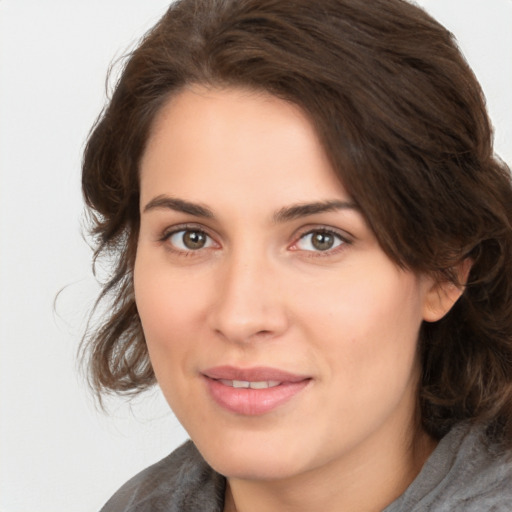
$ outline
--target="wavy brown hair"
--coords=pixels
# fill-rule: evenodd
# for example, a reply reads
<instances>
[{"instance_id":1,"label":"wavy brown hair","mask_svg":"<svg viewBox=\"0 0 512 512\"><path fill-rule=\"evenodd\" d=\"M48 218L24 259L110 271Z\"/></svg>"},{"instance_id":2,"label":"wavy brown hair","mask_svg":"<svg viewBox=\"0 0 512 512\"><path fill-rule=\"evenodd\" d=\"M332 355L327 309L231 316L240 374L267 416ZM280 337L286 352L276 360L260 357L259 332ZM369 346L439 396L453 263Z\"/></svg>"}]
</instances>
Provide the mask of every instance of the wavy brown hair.
<instances>
[{"instance_id":1,"label":"wavy brown hair","mask_svg":"<svg viewBox=\"0 0 512 512\"><path fill-rule=\"evenodd\" d=\"M493 155L492 132L480 86L458 48L452 34L419 8L403 0L183 0L175 2L127 59L111 99L90 133L83 160L83 190L95 243L95 262L108 255L112 271L105 283L98 303L108 303L99 324L89 328L81 346L82 357L88 367L90 382L99 397L106 392L137 393L155 383L134 298L132 275L139 225L139 165L155 116L172 95L191 83L221 87L232 86L264 91L298 105L309 117L341 182L360 208L386 254L401 267L456 282L455 266L467 257L474 262L462 297L441 321L422 325L419 345L423 371L418 400L423 426L433 436L440 439L456 422L467 420L489 424L489 437L512 445L512 190L508 167Z\"/></svg>"}]
</instances>

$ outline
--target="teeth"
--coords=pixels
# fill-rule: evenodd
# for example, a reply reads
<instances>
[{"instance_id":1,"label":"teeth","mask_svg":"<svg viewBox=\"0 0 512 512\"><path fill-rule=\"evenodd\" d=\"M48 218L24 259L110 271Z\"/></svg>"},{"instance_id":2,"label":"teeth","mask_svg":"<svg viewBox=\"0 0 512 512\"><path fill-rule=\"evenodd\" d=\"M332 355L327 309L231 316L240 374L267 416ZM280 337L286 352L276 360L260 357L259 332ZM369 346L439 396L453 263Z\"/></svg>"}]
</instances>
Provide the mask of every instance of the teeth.
<instances>
[{"instance_id":1,"label":"teeth","mask_svg":"<svg viewBox=\"0 0 512 512\"><path fill-rule=\"evenodd\" d=\"M250 384L250 388L253 389L264 389L277 386L281 383L277 381L263 381L261 382L251 382Z\"/></svg>"},{"instance_id":2,"label":"teeth","mask_svg":"<svg viewBox=\"0 0 512 512\"><path fill-rule=\"evenodd\" d=\"M238 388L249 389L247 388L256 389L265 389L278 386L282 383L278 381L255 381L255 382L235 380L228 380L222 379L219 381L226 385L234 388Z\"/></svg>"},{"instance_id":3,"label":"teeth","mask_svg":"<svg viewBox=\"0 0 512 512\"><path fill-rule=\"evenodd\" d=\"M233 380L232 382L232 386L235 388L249 388L250 386L250 382L246 381L241 381Z\"/></svg>"}]
</instances>

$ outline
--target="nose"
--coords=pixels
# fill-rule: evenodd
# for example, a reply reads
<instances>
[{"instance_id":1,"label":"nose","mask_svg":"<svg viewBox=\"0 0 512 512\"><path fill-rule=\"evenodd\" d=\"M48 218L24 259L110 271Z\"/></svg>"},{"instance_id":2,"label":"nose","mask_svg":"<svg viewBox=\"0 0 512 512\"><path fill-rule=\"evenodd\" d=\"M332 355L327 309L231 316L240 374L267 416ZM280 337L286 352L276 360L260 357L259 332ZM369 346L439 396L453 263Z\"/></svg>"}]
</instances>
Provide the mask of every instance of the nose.
<instances>
[{"instance_id":1,"label":"nose","mask_svg":"<svg viewBox=\"0 0 512 512\"><path fill-rule=\"evenodd\" d=\"M283 334L288 327L288 320L284 297L284 290L279 286L278 269L273 267L271 262L263 256L248 256L240 254L227 259L219 270L217 277L217 288L211 308L209 318L211 327L217 335L233 343L243 344L260 340L267 340L275 338Z\"/></svg>"}]
</instances>

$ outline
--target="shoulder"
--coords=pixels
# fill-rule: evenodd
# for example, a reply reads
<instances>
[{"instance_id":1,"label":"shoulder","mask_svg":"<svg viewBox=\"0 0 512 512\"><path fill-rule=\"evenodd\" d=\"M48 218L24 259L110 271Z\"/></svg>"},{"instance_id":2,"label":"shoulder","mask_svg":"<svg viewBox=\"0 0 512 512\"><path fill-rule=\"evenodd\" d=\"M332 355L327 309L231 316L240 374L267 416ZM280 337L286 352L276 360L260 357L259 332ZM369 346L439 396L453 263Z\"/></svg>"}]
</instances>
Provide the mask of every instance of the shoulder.
<instances>
[{"instance_id":1,"label":"shoulder","mask_svg":"<svg viewBox=\"0 0 512 512\"><path fill-rule=\"evenodd\" d=\"M224 478L213 470L204 460L192 442L188 441L162 460L142 471L123 485L102 508L101 512L151 512L155 511L176 512L200 511L209 512L218 512L222 510L224 497L225 483Z\"/></svg>"},{"instance_id":2,"label":"shoulder","mask_svg":"<svg viewBox=\"0 0 512 512\"><path fill-rule=\"evenodd\" d=\"M460 510L466 512L510 512L512 508L512 452L489 445L485 438L484 429L460 426L455 433L457 451L449 471L440 488L440 496L451 496L452 507L448 510Z\"/></svg>"},{"instance_id":3,"label":"shoulder","mask_svg":"<svg viewBox=\"0 0 512 512\"><path fill-rule=\"evenodd\" d=\"M416 479L402 497L389 507L385 512L417 512L421 511L442 512L512 512L512 453L489 445L485 440L484 429L463 424L455 427L440 443Z\"/></svg>"}]
</instances>

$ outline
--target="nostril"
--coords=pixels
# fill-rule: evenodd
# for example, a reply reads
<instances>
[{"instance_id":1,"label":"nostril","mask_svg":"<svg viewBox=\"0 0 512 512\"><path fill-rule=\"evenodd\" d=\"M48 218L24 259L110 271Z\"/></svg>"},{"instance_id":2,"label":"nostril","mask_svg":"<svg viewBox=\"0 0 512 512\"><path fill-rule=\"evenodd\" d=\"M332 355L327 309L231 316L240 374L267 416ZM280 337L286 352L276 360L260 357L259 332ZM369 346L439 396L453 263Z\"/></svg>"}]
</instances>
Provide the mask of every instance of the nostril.
<instances>
[{"instance_id":1,"label":"nostril","mask_svg":"<svg viewBox=\"0 0 512 512\"><path fill-rule=\"evenodd\" d=\"M256 336L263 337L267 337L272 335L272 331L268 330L261 330L257 332L253 335Z\"/></svg>"},{"instance_id":2,"label":"nostril","mask_svg":"<svg viewBox=\"0 0 512 512\"><path fill-rule=\"evenodd\" d=\"M256 332L250 330L244 331L239 328L234 330L232 326L229 328L220 328L214 329L215 334L220 337L229 340L243 342L248 342L260 340L264 340L272 337L276 335L276 333L269 329L263 329L255 331Z\"/></svg>"}]
</instances>

